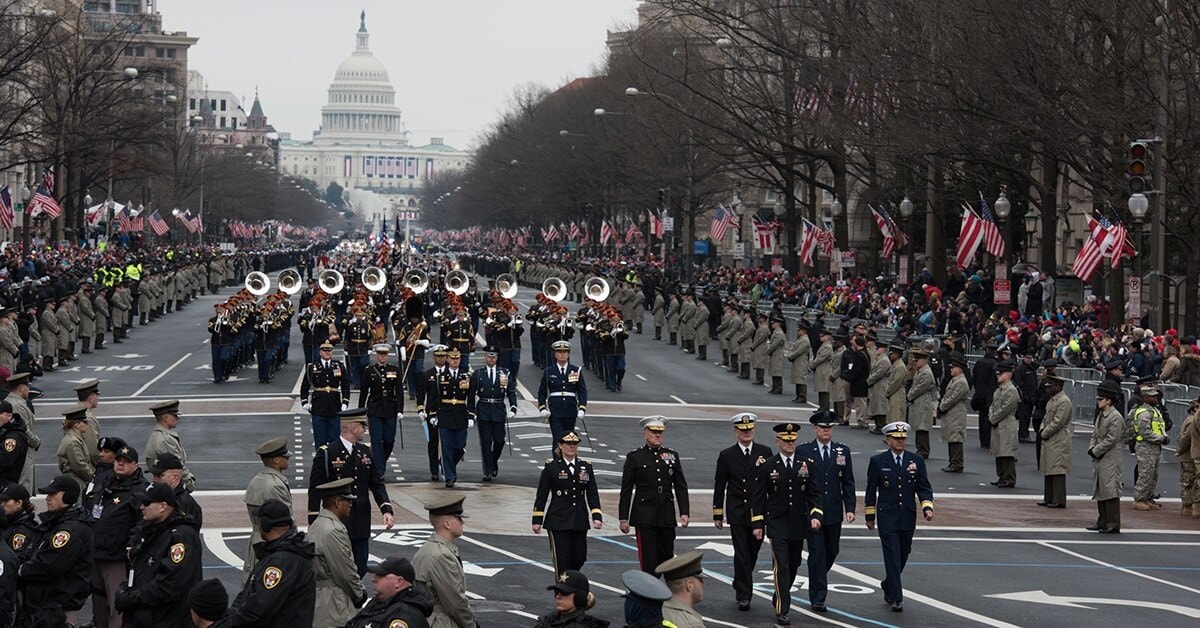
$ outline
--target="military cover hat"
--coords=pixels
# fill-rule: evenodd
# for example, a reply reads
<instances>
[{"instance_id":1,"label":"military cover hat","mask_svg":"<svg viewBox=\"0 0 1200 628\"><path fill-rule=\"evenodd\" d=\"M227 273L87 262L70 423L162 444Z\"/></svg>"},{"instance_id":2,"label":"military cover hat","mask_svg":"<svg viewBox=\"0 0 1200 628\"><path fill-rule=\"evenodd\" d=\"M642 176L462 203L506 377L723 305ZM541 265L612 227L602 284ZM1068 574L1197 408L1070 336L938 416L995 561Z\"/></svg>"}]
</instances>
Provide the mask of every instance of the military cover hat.
<instances>
[{"instance_id":1,"label":"military cover hat","mask_svg":"<svg viewBox=\"0 0 1200 628\"><path fill-rule=\"evenodd\" d=\"M552 351L571 351L571 346L569 341L559 340L552 343Z\"/></svg>"},{"instance_id":2,"label":"military cover hat","mask_svg":"<svg viewBox=\"0 0 1200 628\"><path fill-rule=\"evenodd\" d=\"M789 423L784 423L773 425L773 430L776 434L778 439L789 442L797 440L800 428L798 423L787 422Z\"/></svg>"},{"instance_id":3,"label":"military cover hat","mask_svg":"<svg viewBox=\"0 0 1200 628\"><path fill-rule=\"evenodd\" d=\"M424 504L425 508L431 516L446 515L453 515L465 518L467 517L463 513L463 504L465 500L465 495L451 495L440 496Z\"/></svg>"},{"instance_id":4,"label":"military cover hat","mask_svg":"<svg viewBox=\"0 0 1200 628\"><path fill-rule=\"evenodd\" d=\"M168 400L150 406L149 408L156 417L165 414L179 414L179 410L180 400Z\"/></svg>"},{"instance_id":5,"label":"military cover hat","mask_svg":"<svg viewBox=\"0 0 1200 628\"><path fill-rule=\"evenodd\" d=\"M663 581L641 570L627 570L622 575L622 583L628 591L627 595L633 596L644 600L660 602L665 601L671 598L671 591Z\"/></svg>"},{"instance_id":6,"label":"military cover hat","mask_svg":"<svg viewBox=\"0 0 1200 628\"><path fill-rule=\"evenodd\" d=\"M74 389L80 399L84 399L92 393L98 393L99 379L92 378L83 381L74 387Z\"/></svg>"},{"instance_id":7,"label":"military cover hat","mask_svg":"<svg viewBox=\"0 0 1200 628\"><path fill-rule=\"evenodd\" d=\"M288 441L286 437L277 437L261 444L255 449L255 453L261 457L274 457L279 456L286 457L290 457L290 453L286 450Z\"/></svg>"},{"instance_id":8,"label":"military cover hat","mask_svg":"<svg viewBox=\"0 0 1200 628\"><path fill-rule=\"evenodd\" d=\"M758 418L756 414L747 412L732 416L730 420L734 427L740 430L747 431L755 428L755 425Z\"/></svg>"},{"instance_id":9,"label":"military cover hat","mask_svg":"<svg viewBox=\"0 0 1200 628\"><path fill-rule=\"evenodd\" d=\"M581 442L581 439L576 431L572 430L564 433L559 439L559 443L568 443L577 444Z\"/></svg>"},{"instance_id":10,"label":"military cover hat","mask_svg":"<svg viewBox=\"0 0 1200 628\"><path fill-rule=\"evenodd\" d=\"M354 478L350 477L346 477L321 484L315 487L315 489L319 495L324 496L336 495L352 501L357 499L351 489L354 483Z\"/></svg>"},{"instance_id":11,"label":"military cover hat","mask_svg":"<svg viewBox=\"0 0 1200 628\"><path fill-rule=\"evenodd\" d=\"M894 438L907 438L911 427L908 423L901 421L898 421L887 424L882 430L885 435Z\"/></svg>"},{"instance_id":12,"label":"military cover hat","mask_svg":"<svg viewBox=\"0 0 1200 628\"><path fill-rule=\"evenodd\" d=\"M660 415L655 415L646 417L640 420L640 425L645 429L656 432L664 432L669 421L669 419Z\"/></svg>"},{"instance_id":13,"label":"military cover hat","mask_svg":"<svg viewBox=\"0 0 1200 628\"><path fill-rule=\"evenodd\" d=\"M826 410L816 412L811 415L809 420L812 425L823 427L832 427L840 423L840 421L835 413L831 411Z\"/></svg>"},{"instance_id":14,"label":"military cover hat","mask_svg":"<svg viewBox=\"0 0 1200 628\"><path fill-rule=\"evenodd\" d=\"M78 405L64 412L64 421L85 421L87 417L88 406L84 405Z\"/></svg>"},{"instance_id":15,"label":"military cover hat","mask_svg":"<svg viewBox=\"0 0 1200 628\"><path fill-rule=\"evenodd\" d=\"M340 412L338 414L341 423L367 423L367 408L351 408Z\"/></svg>"},{"instance_id":16,"label":"military cover hat","mask_svg":"<svg viewBox=\"0 0 1200 628\"><path fill-rule=\"evenodd\" d=\"M699 550L691 550L675 556L661 563L655 569L655 573L661 576L668 582L702 574L702 564L703 552Z\"/></svg>"}]
</instances>

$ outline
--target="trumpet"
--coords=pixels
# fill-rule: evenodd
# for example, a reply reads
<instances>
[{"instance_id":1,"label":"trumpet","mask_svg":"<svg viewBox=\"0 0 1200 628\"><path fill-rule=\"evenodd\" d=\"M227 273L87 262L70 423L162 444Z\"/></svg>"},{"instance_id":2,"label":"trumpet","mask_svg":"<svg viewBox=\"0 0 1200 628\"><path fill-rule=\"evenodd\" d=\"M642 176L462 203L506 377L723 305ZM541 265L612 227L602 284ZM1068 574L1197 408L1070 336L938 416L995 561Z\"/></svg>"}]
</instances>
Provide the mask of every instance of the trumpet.
<instances>
[{"instance_id":1,"label":"trumpet","mask_svg":"<svg viewBox=\"0 0 1200 628\"><path fill-rule=\"evenodd\" d=\"M613 332L612 330L613 335L619 334L624 332L624 326L623 322L617 322L613 327Z\"/></svg>"}]
</instances>

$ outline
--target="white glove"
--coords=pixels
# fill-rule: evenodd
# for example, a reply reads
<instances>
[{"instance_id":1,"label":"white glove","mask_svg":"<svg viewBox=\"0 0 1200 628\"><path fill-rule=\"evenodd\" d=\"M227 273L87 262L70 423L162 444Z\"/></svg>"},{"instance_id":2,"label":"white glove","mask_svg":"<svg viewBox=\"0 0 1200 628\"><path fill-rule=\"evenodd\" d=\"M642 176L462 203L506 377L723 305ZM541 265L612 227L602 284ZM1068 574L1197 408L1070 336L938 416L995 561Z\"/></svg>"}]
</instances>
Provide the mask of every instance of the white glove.
<instances>
[{"instance_id":1,"label":"white glove","mask_svg":"<svg viewBox=\"0 0 1200 628\"><path fill-rule=\"evenodd\" d=\"M302 408L307 412L311 412L311 404L307 402L303 403L302 404Z\"/></svg>"},{"instance_id":2,"label":"white glove","mask_svg":"<svg viewBox=\"0 0 1200 628\"><path fill-rule=\"evenodd\" d=\"M550 416L550 411L546 409L544 409L539 412L539 416L543 419L548 419Z\"/></svg>"},{"instance_id":3,"label":"white glove","mask_svg":"<svg viewBox=\"0 0 1200 628\"><path fill-rule=\"evenodd\" d=\"M434 426L435 428L438 424L438 420L435 416L429 420L430 425Z\"/></svg>"},{"instance_id":4,"label":"white glove","mask_svg":"<svg viewBox=\"0 0 1200 628\"><path fill-rule=\"evenodd\" d=\"M341 403L341 410L344 411L348 410L348 404L343 403L342 405Z\"/></svg>"},{"instance_id":5,"label":"white glove","mask_svg":"<svg viewBox=\"0 0 1200 628\"><path fill-rule=\"evenodd\" d=\"M428 339L422 339L416 342L416 344L423 347L429 347L431 343Z\"/></svg>"},{"instance_id":6,"label":"white glove","mask_svg":"<svg viewBox=\"0 0 1200 628\"><path fill-rule=\"evenodd\" d=\"M427 418L427 414L423 411L418 411L417 415L420 420L424 420Z\"/></svg>"},{"instance_id":7,"label":"white glove","mask_svg":"<svg viewBox=\"0 0 1200 628\"><path fill-rule=\"evenodd\" d=\"M397 416L397 420L402 420L404 419L404 415L403 412L399 412Z\"/></svg>"},{"instance_id":8,"label":"white glove","mask_svg":"<svg viewBox=\"0 0 1200 628\"><path fill-rule=\"evenodd\" d=\"M578 411L577 416L578 419L583 419L585 416L586 412L582 409Z\"/></svg>"},{"instance_id":9,"label":"white glove","mask_svg":"<svg viewBox=\"0 0 1200 628\"><path fill-rule=\"evenodd\" d=\"M473 428L475 425L475 420L473 419L469 419L468 422L468 428Z\"/></svg>"},{"instance_id":10,"label":"white glove","mask_svg":"<svg viewBox=\"0 0 1200 628\"><path fill-rule=\"evenodd\" d=\"M508 413L506 418L511 419L515 418L516 413L516 409L511 407Z\"/></svg>"}]
</instances>

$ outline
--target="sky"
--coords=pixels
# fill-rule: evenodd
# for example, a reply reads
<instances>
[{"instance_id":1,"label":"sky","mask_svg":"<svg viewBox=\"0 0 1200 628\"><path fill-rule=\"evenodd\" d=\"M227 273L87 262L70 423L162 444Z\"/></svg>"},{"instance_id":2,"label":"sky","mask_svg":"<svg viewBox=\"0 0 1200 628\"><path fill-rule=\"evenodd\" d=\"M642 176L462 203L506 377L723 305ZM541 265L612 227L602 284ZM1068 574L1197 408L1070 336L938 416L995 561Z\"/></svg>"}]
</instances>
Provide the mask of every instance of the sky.
<instances>
[{"instance_id":1,"label":"sky","mask_svg":"<svg viewBox=\"0 0 1200 628\"><path fill-rule=\"evenodd\" d=\"M462 150L475 147L479 135L497 120L517 86L535 83L554 89L577 77L592 75L604 61L606 30L621 30L636 22L636 0L360 0L158 0L164 31L185 31L200 41L189 50L189 69L200 71L210 89L231 91L243 97L247 110L257 88L270 125L298 140L312 139L337 66L354 51L360 11L365 10L372 52L387 68L411 143L422 146L432 137L443 137L446 143Z\"/></svg>"}]
</instances>

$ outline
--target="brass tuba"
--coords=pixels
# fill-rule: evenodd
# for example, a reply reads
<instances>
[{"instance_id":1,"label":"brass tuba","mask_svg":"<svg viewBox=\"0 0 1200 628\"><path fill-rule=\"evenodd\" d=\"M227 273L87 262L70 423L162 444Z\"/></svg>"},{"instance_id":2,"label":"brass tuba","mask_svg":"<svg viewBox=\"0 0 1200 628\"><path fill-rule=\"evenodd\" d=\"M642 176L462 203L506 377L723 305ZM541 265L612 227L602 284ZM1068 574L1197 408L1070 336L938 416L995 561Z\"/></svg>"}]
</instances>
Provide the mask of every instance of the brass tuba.
<instances>
[{"instance_id":1,"label":"brass tuba","mask_svg":"<svg viewBox=\"0 0 1200 628\"><path fill-rule=\"evenodd\" d=\"M371 292L378 292L384 289L387 283L387 278L383 270L376 266L370 266L363 270L361 276L361 280L364 286Z\"/></svg>"},{"instance_id":2,"label":"brass tuba","mask_svg":"<svg viewBox=\"0 0 1200 628\"><path fill-rule=\"evenodd\" d=\"M427 290L429 283L428 276L424 271L417 269L412 269L405 273L402 280L403 285L411 290L415 294L422 294Z\"/></svg>"},{"instance_id":3,"label":"brass tuba","mask_svg":"<svg viewBox=\"0 0 1200 628\"><path fill-rule=\"evenodd\" d=\"M318 279L318 283L322 291L328 294L335 294L341 291L344 287L344 277L338 270L328 269L321 272Z\"/></svg>"},{"instance_id":4,"label":"brass tuba","mask_svg":"<svg viewBox=\"0 0 1200 628\"><path fill-rule=\"evenodd\" d=\"M244 284L246 289L254 296L259 297L266 295L270 290L270 279L264 272L255 271L250 273L246 276Z\"/></svg>"},{"instance_id":5,"label":"brass tuba","mask_svg":"<svg viewBox=\"0 0 1200 628\"><path fill-rule=\"evenodd\" d=\"M464 271L456 269L446 274L445 283L446 290L456 295L461 295L466 293L468 289L469 279L467 275Z\"/></svg>"},{"instance_id":6,"label":"brass tuba","mask_svg":"<svg viewBox=\"0 0 1200 628\"><path fill-rule=\"evenodd\" d=\"M584 293L587 298L600 302L605 301L611 293L611 289L609 283L604 279L600 277L593 277L588 279L584 286Z\"/></svg>"},{"instance_id":7,"label":"brass tuba","mask_svg":"<svg viewBox=\"0 0 1200 628\"><path fill-rule=\"evenodd\" d=\"M303 288L300 273L293 269L287 269L280 274L278 281L278 286L280 290L289 295L297 294Z\"/></svg>"},{"instance_id":8,"label":"brass tuba","mask_svg":"<svg viewBox=\"0 0 1200 628\"><path fill-rule=\"evenodd\" d=\"M565 298L567 294L567 287L564 281L557 277L552 277L545 280L542 285L542 292L550 299L557 302Z\"/></svg>"},{"instance_id":9,"label":"brass tuba","mask_svg":"<svg viewBox=\"0 0 1200 628\"><path fill-rule=\"evenodd\" d=\"M518 284L516 279L512 274L504 273L497 277L495 283L496 288L502 298L511 299L516 296L518 289Z\"/></svg>"}]
</instances>

